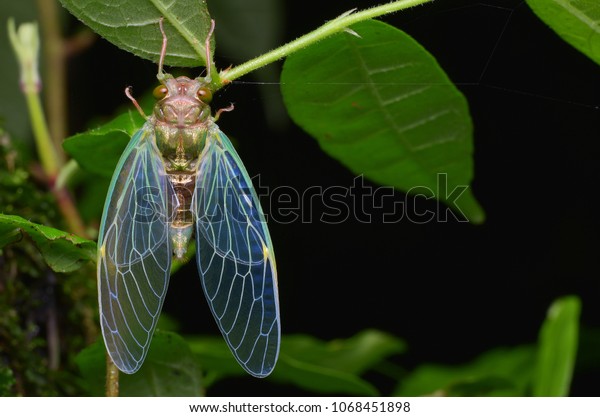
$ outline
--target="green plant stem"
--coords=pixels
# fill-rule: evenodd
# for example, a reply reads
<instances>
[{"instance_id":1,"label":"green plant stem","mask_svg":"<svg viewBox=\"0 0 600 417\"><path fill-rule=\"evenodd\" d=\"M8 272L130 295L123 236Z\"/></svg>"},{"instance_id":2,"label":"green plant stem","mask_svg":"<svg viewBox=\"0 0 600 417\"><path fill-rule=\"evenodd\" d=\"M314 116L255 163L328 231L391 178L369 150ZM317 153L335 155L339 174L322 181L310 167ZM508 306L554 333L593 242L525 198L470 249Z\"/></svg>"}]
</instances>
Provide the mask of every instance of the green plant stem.
<instances>
[{"instance_id":1,"label":"green plant stem","mask_svg":"<svg viewBox=\"0 0 600 417\"><path fill-rule=\"evenodd\" d=\"M56 147L59 151L59 158L64 159L61 150L61 142L66 137L67 131L66 123L67 119L66 90L66 77L64 43L59 25L60 21L58 13L59 6L57 1L37 0L37 5L44 42L43 55L45 64L44 69L45 101L50 133Z\"/></svg>"},{"instance_id":2,"label":"green plant stem","mask_svg":"<svg viewBox=\"0 0 600 417\"><path fill-rule=\"evenodd\" d=\"M64 156L59 147L52 141L46 118L42 106L40 96L41 83L38 71L39 49L39 35L36 23L24 23L17 29L14 20L10 19L8 23L8 33L13 48L20 65L20 86L25 97L38 153L48 186L54 195L60 210L71 232L82 236L86 235L85 227L71 196L66 188L56 186L56 181L64 163Z\"/></svg>"},{"instance_id":3,"label":"green plant stem","mask_svg":"<svg viewBox=\"0 0 600 417\"><path fill-rule=\"evenodd\" d=\"M57 176L61 165L61 160L57 151L51 139L47 123L45 118L40 99L39 92L29 88L23 88L27 104L37 148L42 166L47 177L53 182Z\"/></svg>"},{"instance_id":4,"label":"green plant stem","mask_svg":"<svg viewBox=\"0 0 600 417\"><path fill-rule=\"evenodd\" d=\"M69 231L81 237L88 238L85 226L69 192L66 188L62 187L61 188L53 187L52 192L57 201L59 208L64 219L68 226Z\"/></svg>"},{"instance_id":5,"label":"green plant stem","mask_svg":"<svg viewBox=\"0 0 600 417\"><path fill-rule=\"evenodd\" d=\"M29 89L24 90L31 120L32 127L34 134L39 155L45 174L48 180L48 185L56 199L60 210L71 232L83 237L86 237L86 230L82 220L70 194L66 188L55 186L61 164L61 160L51 139L42 108L40 97L38 92Z\"/></svg>"},{"instance_id":6,"label":"green plant stem","mask_svg":"<svg viewBox=\"0 0 600 417\"><path fill-rule=\"evenodd\" d=\"M348 12L299 38L267 53L238 66L221 72L221 78L228 81L232 81L250 72L274 62L311 45L336 33L343 31L353 24L376 17L430 2L431 0L400 0L354 13ZM213 85L218 89L223 85Z\"/></svg>"},{"instance_id":7,"label":"green plant stem","mask_svg":"<svg viewBox=\"0 0 600 417\"><path fill-rule=\"evenodd\" d=\"M63 167L56 178L55 185L56 188L65 188L69 185L70 181L78 175L81 171L79 165L75 159L69 159Z\"/></svg>"},{"instance_id":8,"label":"green plant stem","mask_svg":"<svg viewBox=\"0 0 600 417\"><path fill-rule=\"evenodd\" d=\"M23 23L16 29L15 21L11 18L8 22L8 33L11 44L20 67L20 87L26 99L33 131L40 160L46 176L52 185L63 163L62 157L52 140L44 114L40 99L41 81L38 70L39 64L39 49L40 39L37 23Z\"/></svg>"}]
</instances>

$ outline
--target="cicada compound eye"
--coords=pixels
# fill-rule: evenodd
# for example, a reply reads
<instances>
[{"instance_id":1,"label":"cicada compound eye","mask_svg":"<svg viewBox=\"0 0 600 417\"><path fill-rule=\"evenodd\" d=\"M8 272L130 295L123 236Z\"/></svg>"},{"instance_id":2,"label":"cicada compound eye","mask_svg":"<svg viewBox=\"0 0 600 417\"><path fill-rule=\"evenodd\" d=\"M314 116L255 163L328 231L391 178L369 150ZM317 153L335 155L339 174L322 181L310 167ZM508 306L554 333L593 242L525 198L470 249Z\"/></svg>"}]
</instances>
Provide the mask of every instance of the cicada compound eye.
<instances>
[{"instance_id":1,"label":"cicada compound eye","mask_svg":"<svg viewBox=\"0 0 600 417\"><path fill-rule=\"evenodd\" d=\"M153 96L157 99L159 100L164 98L167 96L168 90L166 86L164 85L160 85L153 89Z\"/></svg>"},{"instance_id":2,"label":"cicada compound eye","mask_svg":"<svg viewBox=\"0 0 600 417\"><path fill-rule=\"evenodd\" d=\"M208 88L204 87L200 88L199 88L197 92L197 96L203 103L208 104L211 102L212 98L212 93Z\"/></svg>"}]
</instances>

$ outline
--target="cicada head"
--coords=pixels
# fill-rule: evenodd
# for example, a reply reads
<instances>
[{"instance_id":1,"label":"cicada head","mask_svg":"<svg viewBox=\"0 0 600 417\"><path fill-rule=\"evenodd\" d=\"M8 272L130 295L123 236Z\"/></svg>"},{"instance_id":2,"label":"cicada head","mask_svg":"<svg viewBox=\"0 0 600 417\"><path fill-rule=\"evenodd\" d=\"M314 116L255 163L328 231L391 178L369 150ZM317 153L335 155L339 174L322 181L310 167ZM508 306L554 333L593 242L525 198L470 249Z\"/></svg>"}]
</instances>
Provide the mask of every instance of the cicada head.
<instances>
[{"instance_id":1,"label":"cicada head","mask_svg":"<svg viewBox=\"0 0 600 417\"><path fill-rule=\"evenodd\" d=\"M182 171L193 170L194 164L203 148L208 128L212 120L209 102L212 95L205 82L201 79L193 80L183 76L175 78L166 75L161 81L161 85L155 88L154 95L158 100L154 108L153 117L150 121L154 126L156 141L158 148L168 165L168 170Z\"/></svg>"},{"instance_id":2,"label":"cicada head","mask_svg":"<svg viewBox=\"0 0 600 417\"><path fill-rule=\"evenodd\" d=\"M176 128L185 128L194 127L205 123L211 117L211 110L209 104L212 97L211 91L198 79L194 80L184 76L181 76L176 78L166 77L162 80L162 84L155 88L153 94L159 100L154 109L154 115L157 121L164 123Z\"/></svg>"}]
</instances>

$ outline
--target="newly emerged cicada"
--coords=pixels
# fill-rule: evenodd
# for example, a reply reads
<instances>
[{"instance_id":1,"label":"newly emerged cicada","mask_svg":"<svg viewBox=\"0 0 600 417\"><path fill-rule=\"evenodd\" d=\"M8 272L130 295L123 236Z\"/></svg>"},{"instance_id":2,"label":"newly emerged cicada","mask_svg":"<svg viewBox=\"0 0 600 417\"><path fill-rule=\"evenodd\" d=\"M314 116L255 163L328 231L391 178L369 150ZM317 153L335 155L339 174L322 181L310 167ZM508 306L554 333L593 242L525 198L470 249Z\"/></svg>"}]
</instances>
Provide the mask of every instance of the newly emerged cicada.
<instances>
[{"instance_id":1,"label":"newly emerged cicada","mask_svg":"<svg viewBox=\"0 0 600 417\"><path fill-rule=\"evenodd\" d=\"M161 84L153 91L157 101L153 111L142 128L134 134L119 161L111 181L100 226L98 246L98 282L101 326L106 347L117 368L126 373L134 373L141 367L148 351L168 287L172 257L184 257L190 240L195 233L197 265L206 299L226 342L240 365L253 376L264 377L271 373L277 360L280 340L280 326L276 269L273 248L262 210L248 173L230 141L217 125L211 111L210 68L205 78L174 77L162 71L167 42L161 19L160 24L163 40L158 76ZM215 26L213 22L206 44L208 68L211 61L209 39ZM138 106L127 90L127 94Z\"/></svg>"}]
</instances>

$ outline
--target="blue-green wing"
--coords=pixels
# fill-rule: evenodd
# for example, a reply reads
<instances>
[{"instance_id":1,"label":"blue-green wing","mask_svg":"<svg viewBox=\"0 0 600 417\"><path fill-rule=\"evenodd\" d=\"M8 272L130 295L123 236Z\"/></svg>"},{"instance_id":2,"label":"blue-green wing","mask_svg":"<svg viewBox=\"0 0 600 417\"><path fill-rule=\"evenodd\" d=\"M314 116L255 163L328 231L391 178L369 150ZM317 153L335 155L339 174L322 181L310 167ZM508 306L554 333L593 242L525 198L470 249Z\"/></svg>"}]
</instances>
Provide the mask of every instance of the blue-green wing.
<instances>
[{"instance_id":1,"label":"blue-green wing","mask_svg":"<svg viewBox=\"0 0 600 417\"><path fill-rule=\"evenodd\" d=\"M169 213L173 204L171 200L174 194L165 173L163 163L155 144L152 126L147 124L134 135L120 159L112 179L103 213L98 244L98 283L101 327L106 347L113 361L121 371L132 374L140 368L148 350L168 286L172 254L169 236Z\"/></svg>"},{"instance_id":2,"label":"blue-green wing","mask_svg":"<svg viewBox=\"0 0 600 417\"><path fill-rule=\"evenodd\" d=\"M193 209L196 216L197 262L205 294L218 325L228 345L241 366L254 376L265 377L273 370L278 356L280 339L280 329L276 269L273 249L263 213L257 196L247 172L231 143L215 124L209 128L197 175Z\"/></svg>"}]
</instances>

